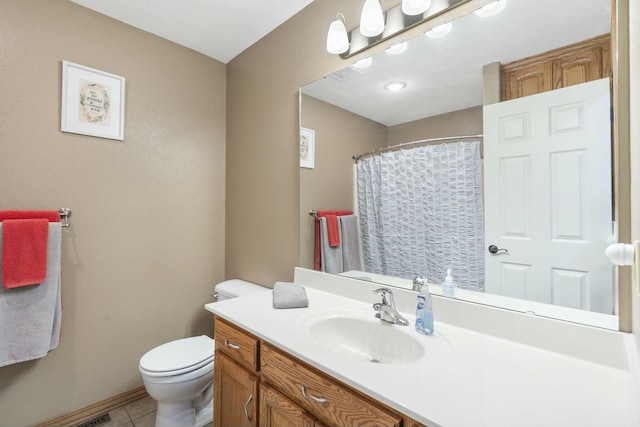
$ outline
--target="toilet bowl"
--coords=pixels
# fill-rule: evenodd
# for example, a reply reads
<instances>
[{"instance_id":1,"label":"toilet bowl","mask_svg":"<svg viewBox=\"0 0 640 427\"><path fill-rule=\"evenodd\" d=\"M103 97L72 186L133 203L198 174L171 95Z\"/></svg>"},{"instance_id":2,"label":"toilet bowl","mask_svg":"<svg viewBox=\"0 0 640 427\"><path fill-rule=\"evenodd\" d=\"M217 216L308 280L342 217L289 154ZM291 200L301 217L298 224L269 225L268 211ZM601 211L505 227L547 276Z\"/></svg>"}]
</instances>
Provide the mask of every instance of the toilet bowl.
<instances>
[{"instance_id":1,"label":"toilet bowl","mask_svg":"<svg viewBox=\"0 0 640 427\"><path fill-rule=\"evenodd\" d=\"M213 421L213 386L215 341L205 335L174 340L158 346L150 350L140 358L139 368L147 393L158 403L155 427L203 427ZM216 285L215 292L218 301L270 290L262 286L239 280L229 280Z\"/></svg>"}]
</instances>

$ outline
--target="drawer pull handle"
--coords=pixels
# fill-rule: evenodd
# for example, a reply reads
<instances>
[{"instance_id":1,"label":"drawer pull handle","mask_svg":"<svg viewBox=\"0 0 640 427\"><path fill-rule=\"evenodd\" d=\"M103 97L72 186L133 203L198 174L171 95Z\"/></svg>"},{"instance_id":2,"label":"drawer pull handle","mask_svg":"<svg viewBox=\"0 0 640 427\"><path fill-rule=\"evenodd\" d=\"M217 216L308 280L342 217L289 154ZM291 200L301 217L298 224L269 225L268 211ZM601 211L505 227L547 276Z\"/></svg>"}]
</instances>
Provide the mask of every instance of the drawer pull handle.
<instances>
[{"instance_id":1,"label":"drawer pull handle","mask_svg":"<svg viewBox=\"0 0 640 427\"><path fill-rule=\"evenodd\" d=\"M244 411L246 418L250 423L252 420L248 413L247 408L250 402L252 401L253 395L250 395L244 406Z\"/></svg>"},{"instance_id":2,"label":"drawer pull handle","mask_svg":"<svg viewBox=\"0 0 640 427\"><path fill-rule=\"evenodd\" d=\"M240 346L230 343L226 338L224 342L225 347L228 347L235 350L239 350L240 348Z\"/></svg>"},{"instance_id":3,"label":"drawer pull handle","mask_svg":"<svg viewBox=\"0 0 640 427\"><path fill-rule=\"evenodd\" d=\"M304 386L301 386L301 390L302 394L305 399L311 399L319 403L323 404L327 404L327 399L317 397L312 395L308 395L306 394L306 390Z\"/></svg>"}]
</instances>

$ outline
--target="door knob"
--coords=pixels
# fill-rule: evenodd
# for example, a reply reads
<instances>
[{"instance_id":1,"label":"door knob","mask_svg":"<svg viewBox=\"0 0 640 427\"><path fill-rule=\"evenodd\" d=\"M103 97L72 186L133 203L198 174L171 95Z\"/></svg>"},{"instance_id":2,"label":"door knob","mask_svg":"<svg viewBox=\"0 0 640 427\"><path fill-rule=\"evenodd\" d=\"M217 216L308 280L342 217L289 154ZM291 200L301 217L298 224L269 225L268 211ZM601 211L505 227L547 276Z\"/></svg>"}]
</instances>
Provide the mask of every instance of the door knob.
<instances>
[{"instance_id":1,"label":"door knob","mask_svg":"<svg viewBox=\"0 0 640 427\"><path fill-rule=\"evenodd\" d=\"M490 245L488 248L489 252L492 254L497 254L501 252L508 253L508 250L504 248L499 248L495 245Z\"/></svg>"}]
</instances>

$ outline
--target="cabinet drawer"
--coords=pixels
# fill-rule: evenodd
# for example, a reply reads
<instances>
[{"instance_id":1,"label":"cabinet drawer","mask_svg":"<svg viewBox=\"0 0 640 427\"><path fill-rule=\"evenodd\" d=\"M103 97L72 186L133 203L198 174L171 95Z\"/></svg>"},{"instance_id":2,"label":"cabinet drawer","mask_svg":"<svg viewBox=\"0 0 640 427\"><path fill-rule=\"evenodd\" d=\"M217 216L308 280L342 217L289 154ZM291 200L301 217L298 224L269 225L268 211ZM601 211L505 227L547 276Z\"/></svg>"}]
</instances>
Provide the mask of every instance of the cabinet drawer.
<instances>
[{"instance_id":1,"label":"cabinet drawer","mask_svg":"<svg viewBox=\"0 0 640 427\"><path fill-rule=\"evenodd\" d=\"M261 350L261 373L263 380L271 384L304 409L323 422L335 426L402 426L402 417L398 414L380 408L380 403L376 405L355 391L297 360L281 352L267 343L263 343Z\"/></svg>"},{"instance_id":2,"label":"cabinet drawer","mask_svg":"<svg viewBox=\"0 0 640 427\"><path fill-rule=\"evenodd\" d=\"M253 372L258 372L258 356L259 342L258 338L218 317L215 317L215 346L217 351L221 351L229 356L235 361Z\"/></svg>"}]
</instances>

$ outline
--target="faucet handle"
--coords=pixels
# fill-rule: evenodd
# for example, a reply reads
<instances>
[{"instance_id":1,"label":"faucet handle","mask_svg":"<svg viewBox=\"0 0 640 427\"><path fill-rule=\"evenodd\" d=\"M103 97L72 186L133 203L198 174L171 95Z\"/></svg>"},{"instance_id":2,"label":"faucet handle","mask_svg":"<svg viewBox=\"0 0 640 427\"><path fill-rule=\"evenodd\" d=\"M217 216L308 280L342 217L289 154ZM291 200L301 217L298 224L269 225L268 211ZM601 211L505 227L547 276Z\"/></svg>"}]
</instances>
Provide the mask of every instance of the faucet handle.
<instances>
[{"instance_id":1,"label":"faucet handle","mask_svg":"<svg viewBox=\"0 0 640 427\"><path fill-rule=\"evenodd\" d=\"M380 288L375 290L372 292L378 294L378 293L382 294L382 304L385 305L392 305L393 303L393 294L390 288Z\"/></svg>"},{"instance_id":2,"label":"faucet handle","mask_svg":"<svg viewBox=\"0 0 640 427\"><path fill-rule=\"evenodd\" d=\"M420 291L424 285L425 281L424 278L418 275L413 278L413 284L412 289L415 291Z\"/></svg>"}]
</instances>

